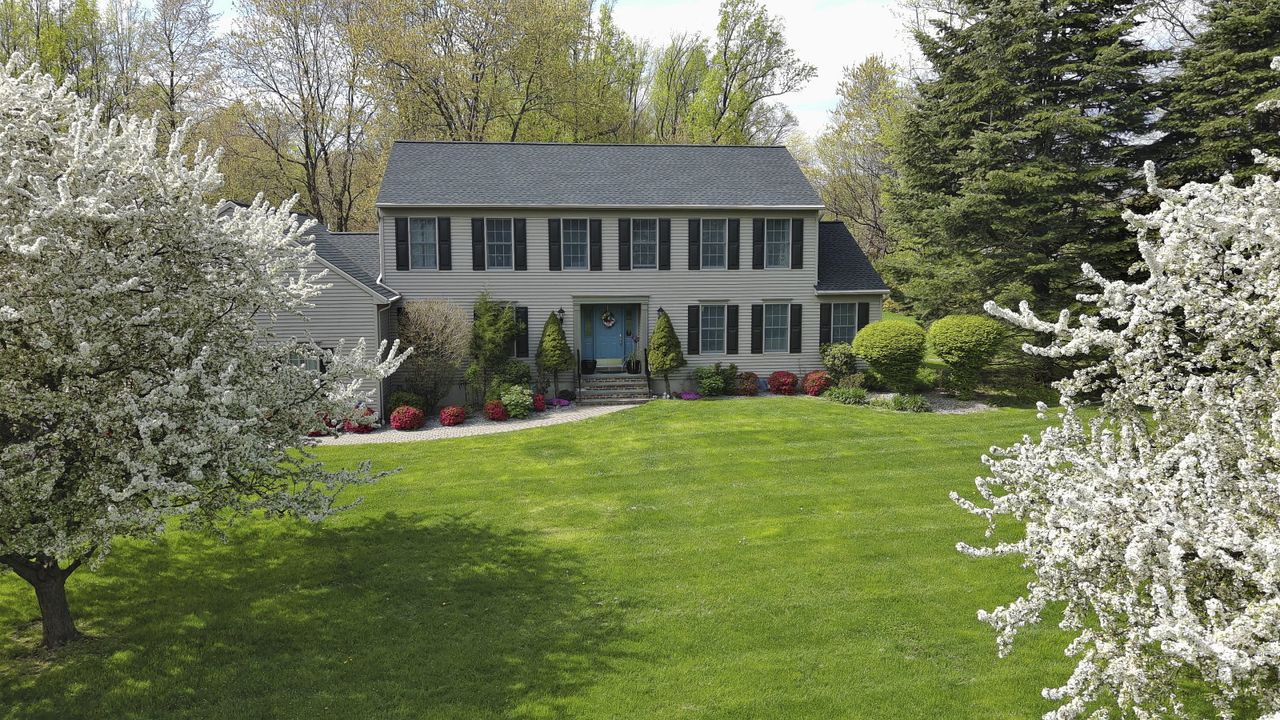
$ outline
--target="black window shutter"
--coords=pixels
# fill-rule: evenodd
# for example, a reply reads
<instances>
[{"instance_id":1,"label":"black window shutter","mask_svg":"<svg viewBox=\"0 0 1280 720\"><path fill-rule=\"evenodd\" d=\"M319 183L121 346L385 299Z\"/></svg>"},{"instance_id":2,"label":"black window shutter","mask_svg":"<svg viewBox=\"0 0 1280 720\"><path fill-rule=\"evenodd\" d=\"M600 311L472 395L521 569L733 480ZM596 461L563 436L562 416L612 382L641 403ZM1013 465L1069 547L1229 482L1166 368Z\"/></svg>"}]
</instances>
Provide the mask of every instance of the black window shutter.
<instances>
[{"instance_id":1,"label":"black window shutter","mask_svg":"<svg viewBox=\"0 0 1280 720\"><path fill-rule=\"evenodd\" d=\"M602 235L602 221L599 219L589 219L589 267L591 271L602 271L603 260Z\"/></svg>"},{"instance_id":2,"label":"black window shutter","mask_svg":"<svg viewBox=\"0 0 1280 720\"><path fill-rule=\"evenodd\" d=\"M519 271L527 271L527 243L526 218L515 218L513 222L514 270Z\"/></svg>"},{"instance_id":3,"label":"black window shutter","mask_svg":"<svg viewBox=\"0 0 1280 720\"><path fill-rule=\"evenodd\" d=\"M732 270L738 270L740 266L739 262L740 248L740 220L736 218L728 219L727 234L727 269Z\"/></svg>"},{"instance_id":4,"label":"black window shutter","mask_svg":"<svg viewBox=\"0 0 1280 720\"><path fill-rule=\"evenodd\" d=\"M485 246L485 223L484 218L472 218L471 223L472 245L472 266L474 271L482 271L486 269Z\"/></svg>"},{"instance_id":5,"label":"black window shutter","mask_svg":"<svg viewBox=\"0 0 1280 720\"><path fill-rule=\"evenodd\" d=\"M658 249L658 270L670 270L671 248L671 220L668 218L663 218L658 221L659 228Z\"/></svg>"},{"instance_id":6,"label":"black window shutter","mask_svg":"<svg viewBox=\"0 0 1280 720\"><path fill-rule=\"evenodd\" d=\"M697 355L700 351L700 305L688 305L688 341L686 354L691 355Z\"/></svg>"},{"instance_id":7,"label":"black window shutter","mask_svg":"<svg viewBox=\"0 0 1280 720\"><path fill-rule=\"evenodd\" d=\"M763 316L764 306L761 304L753 304L751 307L751 345L750 352L753 354L761 354L763 351Z\"/></svg>"},{"instance_id":8,"label":"black window shutter","mask_svg":"<svg viewBox=\"0 0 1280 720\"><path fill-rule=\"evenodd\" d=\"M802 304L791 304L790 309L790 353L800 353L802 341Z\"/></svg>"},{"instance_id":9,"label":"black window shutter","mask_svg":"<svg viewBox=\"0 0 1280 720\"><path fill-rule=\"evenodd\" d=\"M515 340L516 352L516 357L525 358L529 357L529 339L528 316L528 307L524 306L516 306L515 310L517 323L517 328Z\"/></svg>"},{"instance_id":10,"label":"black window shutter","mask_svg":"<svg viewBox=\"0 0 1280 720\"><path fill-rule=\"evenodd\" d=\"M438 269L442 271L452 271L452 265L451 219L447 217L439 217L437 220L437 229Z\"/></svg>"},{"instance_id":11,"label":"black window shutter","mask_svg":"<svg viewBox=\"0 0 1280 720\"><path fill-rule=\"evenodd\" d=\"M858 317L857 315L856 331L859 331L869 323L869 302L861 302L857 304Z\"/></svg>"},{"instance_id":12,"label":"black window shutter","mask_svg":"<svg viewBox=\"0 0 1280 720\"><path fill-rule=\"evenodd\" d=\"M804 218L794 218L791 223L791 269L802 269L804 257Z\"/></svg>"},{"instance_id":13,"label":"black window shutter","mask_svg":"<svg viewBox=\"0 0 1280 720\"><path fill-rule=\"evenodd\" d=\"M549 271L559 271L562 269L561 260L561 239L560 220L554 218L548 220L549 256Z\"/></svg>"},{"instance_id":14,"label":"black window shutter","mask_svg":"<svg viewBox=\"0 0 1280 720\"><path fill-rule=\"evenodd\" d=\"M694 218L688 220L688 270L700 270L700 219Z\"/></svg>"},{"instance_id":15,"label":"black window shutter","mask_svg":"<svg viewBox=\"0 0 1280 720\"><path fill-rule=\"evenodd\" d=\"M618 223L618 234L619 270L626 271L631 269L630 218L619 218Z\"/></svg>"},{"instance_id":16,"label":"black window shutter","mask_svg":"<svg viewBox=\"0 0 1280 720\"><path fill-rule=\"evenodd\" d=\"M739 305L726 305L726 354L738 354L739 334Z\"/></svg>"},{"instance_id":17,"label":"black window shutter","mask_svg":"<svg viewBox=\"0 0 1280 720\"><path fill-rule=\"evenodd\" d=\"M764 269L764 242L765 222L763 218L754 218L752 221L752 269Z\"/></svg>"},{"instance_id":18,"label":"black window shutter","mask_svg":"<svg viewBox=\"0 0 1280 720\"><path fill-rule=\"evenodd\" d=\"M831 342L832 328L832 303L820 303L820 345L824 345Z\"/></svg>"},{"instance_id":19,"label":"black window shutter","mask_svg":"<svg viewBox=\"0 0 1280 720\"><path fill-rule=\"evenodd\" d=\"M409 270L408 218L395 218L395 244L396 270L400 271Z\"/></svg>"}]
</instances>

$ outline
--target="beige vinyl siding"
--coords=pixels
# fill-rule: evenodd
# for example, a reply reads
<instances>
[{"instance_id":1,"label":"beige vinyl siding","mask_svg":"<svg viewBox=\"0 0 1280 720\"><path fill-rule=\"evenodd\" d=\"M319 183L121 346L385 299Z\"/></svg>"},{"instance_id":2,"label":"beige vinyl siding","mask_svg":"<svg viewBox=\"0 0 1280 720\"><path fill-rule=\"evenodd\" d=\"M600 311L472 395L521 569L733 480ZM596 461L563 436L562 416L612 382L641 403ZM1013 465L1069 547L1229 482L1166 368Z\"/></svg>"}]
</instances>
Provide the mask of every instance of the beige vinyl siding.
<instances>
[{"instance_id":1,"label":"beige vinyl siding","mask_svg":"<svg viewBox=\"0 0 1280 720\"><path fill-rule=\"evenodd\" d=\"M659 306L668 311L683 348L687 349L687 306L701 303L739 305L738 354L688 355L689 369L721 361L764 375L775 370L802 372L820 367L819 343L819 300L814 291L817 275L818 211L625 210L603 212L597 209L514 210L450 209L424 209L420 211L382 210L380 245L384 283L402 294L406 302L437 297L469 307L480 292L487 289L494 298L528 307L531 363L548 314L563 307L570 344L576 347L581 324L575 303L601 301L642 302L646 314L645 341L655 325ZM395 217L444 216L451 217L453 270L395 270ZM526 219L527 271L498 270L472 271L471 224L472 217L521 217ZM602 222L602 270L549 270L548 222L549 218L599 218ZM618 218L669 218L671 222L671 269L618 270ZM738 218L740 225L740 270L689 270L688 222L690 218ZM752 218L804 218L804 261L802 269L752 269ZM751 354L751 305L769 302L799 303L803 306L802 353ZM880 295L855 296L873 303L872 318L880 318ZM688 378L688 369L679 376Z\"/></svg>"},{"instance_id":2,"label":"beige vinyl siding","mask_svg":"<svg viewBox=\"0 0 1280 720\"><path fill-rule=\"evenodd\" d=\"M343 340L347 348L352 348L363 337L366 341L365 353L368 358L376 357L381 334L377 301L358 284L320 262L312 262L307 269L313 274L327 269L327 274L320 283L330 285L311 300L314 306L297 315L280 315L272 322L270 318L262 318L277 338L284 340L293 338L329 349L336 349ZM382 384L365 381L364 387L371 395L373 408L381 414Z\"/></svg>"}]
</instances>

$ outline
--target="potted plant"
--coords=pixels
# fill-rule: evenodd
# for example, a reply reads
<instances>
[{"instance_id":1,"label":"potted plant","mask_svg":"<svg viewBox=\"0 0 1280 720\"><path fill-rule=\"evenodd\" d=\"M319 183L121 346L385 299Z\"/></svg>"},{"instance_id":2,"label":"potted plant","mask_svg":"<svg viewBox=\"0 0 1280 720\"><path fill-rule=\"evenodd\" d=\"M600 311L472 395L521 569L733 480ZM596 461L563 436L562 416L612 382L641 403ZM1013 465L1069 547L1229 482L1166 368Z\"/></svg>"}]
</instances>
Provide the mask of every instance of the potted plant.
<instances>
[{"instance_id":1,"label":"potted plant","mask_svg":"<svg viewBox=\"0 0 1280 720\"><path fill-rule=\"evenodd\" d=\"M597 361L593 359L583 359L581 362L581 371L583 375L590 375L595 373Z\"/></svg>"},{"instance_id":2,"label":"potted plant","mask_svg":"<svg viewBox=\"0 0 1280 720\"><path fill-rule=\"evenodd\" d=\"M636 375L641 373L641 362L634 350L626 355L625 362L626 370L629 374Z\"/></svg>"}]
</instances>

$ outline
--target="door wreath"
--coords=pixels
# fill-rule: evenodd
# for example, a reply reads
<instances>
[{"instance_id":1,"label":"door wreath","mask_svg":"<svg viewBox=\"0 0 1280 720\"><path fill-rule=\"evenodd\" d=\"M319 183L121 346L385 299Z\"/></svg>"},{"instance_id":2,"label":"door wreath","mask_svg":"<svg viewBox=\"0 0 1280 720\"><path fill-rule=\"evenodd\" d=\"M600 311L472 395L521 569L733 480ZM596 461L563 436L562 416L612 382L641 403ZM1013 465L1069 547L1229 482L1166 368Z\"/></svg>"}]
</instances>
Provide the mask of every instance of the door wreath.
<instances>
[{"instance_id":1,"label":"door wreath","mask_svg":"<svg viewBox=\"0 0 1280 720\"><path fill-rule=\"evenodd\" d=\"M602 325L606 328L611 328L616 324L616 319L612 312L606 309L601 316Z\"/></svg>"}]
</instances>

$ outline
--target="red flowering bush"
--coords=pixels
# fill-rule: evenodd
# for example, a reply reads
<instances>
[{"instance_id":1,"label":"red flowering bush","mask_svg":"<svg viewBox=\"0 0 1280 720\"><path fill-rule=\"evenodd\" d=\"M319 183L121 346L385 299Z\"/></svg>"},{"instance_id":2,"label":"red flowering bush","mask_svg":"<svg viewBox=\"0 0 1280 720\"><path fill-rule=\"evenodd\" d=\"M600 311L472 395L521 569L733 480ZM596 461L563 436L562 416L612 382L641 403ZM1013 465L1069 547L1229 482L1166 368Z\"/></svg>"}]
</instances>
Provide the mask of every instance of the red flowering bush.
<instances>
[{"instance_id":1,"label":"red flowering bush","mask_svg":"<svg viewBox=\"0 0 1280 720\"><path fill-rule=\"evenodd\" d=\"M365 408L362 414L358 414L355 418L346 420L342 423L342 428L344 432L363 434L372 432L375 427L375 423L373 410L369 408Z\"/></svg>"},{"instance_id":2,"label":"red flowering bush","mask_svg":"<svg viewBox=\"0 0 1280 720\"><path fill-rule=\"evenodd\" d=\"M767 382L771 392L780 395L794 395L797 389L798 379L795 374L787 371L775 371L769 375Z\"/></svg>"},{"instance_id":3,"label":"red flowering bush","mask_svg":"<svg viewBox=\"0 0 1280 720\"><path fill-rule=\"evenodd\" d=\"M505 421L509 419L509 415L506 406L499 400L490 400L484 404L484 414L487 419L493 421Z\"/></svg>"},{"instance_id":4,"label":"red flowering bush","mask_svg":"<svg viewBox=\"0 0 1280 720\"><path fill-rule=\"evenodd\" d=\"M532 400L532 409L537 412L545 411L546 407L546 399L544 395L539 393L540 394L534 394Z\"/></svg>"},{"instance_id":5,"label":"red flowering bush","mask_svg":"<svg viewBox=\"0 0 1280 720\"><path fill-rule=\"evenodd\" d=\"M397 430L415 430L421 428L425 420L425 414L419 409L408 405L404 405L395 409L390 416L390 423L392 427Z\"/></svg>"},{"instance_id":6,"label":"red flowering bush","mask_svg":"<svg viewBox=\"0 0 1280 720\"><path fill-rule=\"evenodd\" d=\"M827 371L823 370L815 370L809 372L804 376L802 385L803 391L808 395L818 397L835 383Z\"/></svg>"},{"instance_id":7,"label":"red flowering bush","mask_svg":"<svg viewBox=\"0 0 1280 720\"><path fill-rule=\"evenodd\" d=\"M744 396L754 396L758 394L759 390L759 378L757 374L753 372L745 371L738 374L736 380L736 394Z\"/></svg>"},{"instance_id":8,"label":"red flowering bush","mask_svg":"<svg viewBox=\"0 0 1280 720\"><path fill-rule=\"evenodd\" d=\"M463 423L466 418L466 413L463 407L456 406L447 406L440 411L439 418L441 425L446 426L455 426Z\"/></svg>"}]
</instances>

